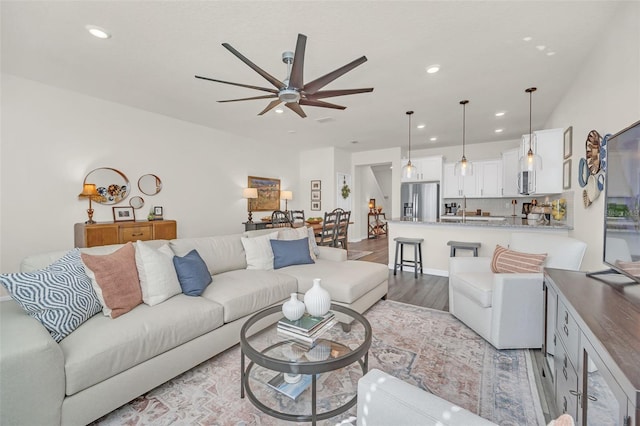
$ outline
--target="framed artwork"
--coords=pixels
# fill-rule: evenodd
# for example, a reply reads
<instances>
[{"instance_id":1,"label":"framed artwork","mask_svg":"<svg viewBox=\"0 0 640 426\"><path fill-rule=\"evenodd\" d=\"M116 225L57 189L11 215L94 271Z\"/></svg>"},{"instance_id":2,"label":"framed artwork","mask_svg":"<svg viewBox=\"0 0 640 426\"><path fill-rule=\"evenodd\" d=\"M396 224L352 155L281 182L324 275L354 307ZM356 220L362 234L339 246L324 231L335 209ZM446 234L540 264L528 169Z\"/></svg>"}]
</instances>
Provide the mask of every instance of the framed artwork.
<instances>
[{"instance_id":1,"label":"framed artwork","mask_svg":"<svg viewBox=\"0 0 640 426\"><path fill-rule=\"evenodd\" d=\"M154 206L154 216L158 217L162 217L163 215L163 207L161 206Z\"/></svg>"},{"instance_id":2,"label":"framed artwork","mask_svg":"<svg viewBox=\"0 0 640 426\"><path fill-rule=\"evenodd\" d=\"M563 164L563 189L570 189L571 187L571 160L565 160Z\"/></svg>"},{"instance_id":3,"label":"framed artwork","mask_svg":"<svg viewBox=\"0 0 640 426\"><path fill-rule=\"evenodd\" d=\"M312 191L319 190L317 191L321 190L321 180L311 180L311 189Z\"/></svg>"},{"instance_id":4,"label":"framed artwork","mask_svg":"<svg viewBox=\"0 0 640 426\"><path fill-rule=\"evenodd\" d=\"M321 209L321 201L312 201L311 204L311 210L314 211L320 211Z\"/></svg>"},{"instance_id":5,"label":"framed artwork","mask_svg":"<svg viewBox=\"0 0 640 426\"><path fill-rule=\"evenodd\" d=\"M135 221L135 212L133 207L129 206L124 206L120 207L112 207L113 213L114 222Z\"/></svg>"},{"instance_id":6,"label":"framed artwork","mask_svg":"<svg viewBox=\"0 0 640 426\"><path fill-rule=\"evenodd\" d=\"M248 188L257 188L258 199L248 199L249 206L248 211L271 211L280 209L280 180L281 179L249 176L248 179Z\"/></svg>"},{"instance_id":7,"label":"framed artwork","mask_svg":"<svg viewBox=\"0 0 640 426\"><path fill-rule=\"evenodd\" d=\"M321 199L321 191L317 190L313 190L315 191L311 191L311 200L314 201L320 201Z\"/></svg>"},{"instance_id":8,"label":"framed artwork","mask_svg":"<svg viewBox=\"0 0 640 426\"><path fill-rule=\"evenodd\" d=\"M567 159L571 157L572 153L572 125L565 130L564 135L564 143L563 147L564 159Z\"/></svg>"}]
</instances>

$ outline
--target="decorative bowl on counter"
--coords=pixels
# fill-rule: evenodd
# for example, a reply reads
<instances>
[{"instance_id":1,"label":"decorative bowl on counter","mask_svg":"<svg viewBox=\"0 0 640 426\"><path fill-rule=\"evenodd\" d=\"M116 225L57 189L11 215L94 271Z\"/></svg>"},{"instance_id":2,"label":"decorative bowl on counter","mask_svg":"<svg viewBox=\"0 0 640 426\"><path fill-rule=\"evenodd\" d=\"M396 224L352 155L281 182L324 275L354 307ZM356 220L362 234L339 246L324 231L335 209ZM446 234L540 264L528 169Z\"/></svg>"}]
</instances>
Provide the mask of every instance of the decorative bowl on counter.
<instances>
[{"instance_id":1,"label":"decorative bowl on counter","mask_svg":"<svg viewBox=\"0 0 640 426\"><path fill-rule=\"evenodd\" d=\"M321 223L324 220L321 218L308 218L305 222L312 225Z\"/></svg>"}]
</instances>

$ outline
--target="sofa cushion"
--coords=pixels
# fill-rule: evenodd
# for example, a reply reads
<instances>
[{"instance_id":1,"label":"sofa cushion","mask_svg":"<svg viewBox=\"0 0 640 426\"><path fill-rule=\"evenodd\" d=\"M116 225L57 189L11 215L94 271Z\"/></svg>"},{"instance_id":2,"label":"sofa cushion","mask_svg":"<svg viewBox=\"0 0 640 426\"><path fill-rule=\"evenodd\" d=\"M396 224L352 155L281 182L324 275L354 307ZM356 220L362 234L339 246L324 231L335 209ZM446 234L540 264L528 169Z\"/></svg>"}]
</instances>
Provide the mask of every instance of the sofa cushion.
<instances>
[{"instance_id":1,"label":"sofa cushion","mask_svg":"<svg viewBox=\"0 0 640 426\"><path fill-rule=\"evenodd\" d=\"M199 238L187 238L175 239L170 241L170 246L176 255L183 256L195 248L206 264L211 275L222 273L227 271L246 268L246 263L245 252L241 242L239 233L234 235L205 237Z\"/></svg>"},{"instance_id":2,"label":"sofa cushion","mask_svg":"<svg viewBox=\"0 0 640 426\"><path fill-rule=\"evenodd\" d=\"M492 272L467 272L456 274L450 278L449 283L453 288L475 302L482 307L487 308L492 306L492 298L494 275Z\"/></svg>"},{"instance_id":3,"label":"sofa cushion","mask_svg":"<svg viewBox=\"0 0 640 426\"><path fill-rule=\"evenodd\" d=\"M137 241L135 245L136 251L135 258L138 271L143 302L150 306L156 305L181 292L182 291L172 259L174 255L167 243L158 249L154 249L148 244L142 241Z\"/></svg>"},{"instance_id":4,"label":"sofa cushion","mask_svg":"<svg viewBox=\"0 0 640 426\"><path fill-rule=\"evenodd\" d=\"M223 306L224 310L224 322L227 323L289 298L291 293L297 290L296 279L289 275L272 271L242 269L213 276L213 283L204 292L202 296Z\"/></svg>"},{"instance_id":5,"label":"sofa cushion","mask_svg":"<svg viewBox=\"0 0 640 426\"><path fill-rule=\"evenodd\" d=\"M115 318L128 312L136 306L142 303L142 294L135 259L135 250L132 243L129 242L109 255L91 255L83 252L81 256L87 274L91 280L94 289L103 306L103 314Z\"/></svg>"},{"instance_id":6,"label":"sofa cushion","mask_svg":"<svg viewBox=\"0 0 640 426\"><path fill-rule=\"evenodd\" d=\"M304 293L312 287L314 278L320 278L322 282L322 287L329 291L332 301L349 304L354 302L369 291L388 279L388 269L386 265L363 261L349 261L337 262L318 258L315 264L298 265L288 266L278 271L295 277L298 282L298 293Z\"/></svg>"},{"instance_id":7,"label":"sofa cushion","mask_svg":"<svg viewBox=\"0 0 640 426\"><path fill-rule=\"evenodd\" d=\"M491 264L491 270L495 273L533 273L542 271L542 266L546 257L546 253L540 254L535 254L520 252L508 249L499 245L496 245Z\"/></svg>"},{"instance_id":8,"label":"sofa cushion","mask_svg":"<svg viewBox=\"0 0 640 426\"><path fill-rule=\"evenodd\" d=\"M274 257L274 269L279 269L287 266L294 265L312 264L315 261L311 258L308 237L305 238L301 239L286 241L272 240L270 241Z\"/></svg>"},{"instance_id":9,"label":"sofa cushion","mask_svg":"<svg viewBox=\"0 0 640 426\"><path fill-rule=\"evenodd\" d=\"M271 233L251 238L247 237L241 237L241 241L246 254L247 269L274 270L274 254L269 241L278 237L278 232L271 232Z\"/></svg>"},{"instance_id":10,"label":"sofa cushion","mask_svg":"<svg viewBox=\"0 0 640 426\"><path fill-rule=\"evenodd\" d=\"M127 314L112 320L101 315L96 315L91 318L60 343L65 356L66 388L67 395L71 395L106 379L215 329L222 325L222 307L208 299L191 297L179 294L152 308L142 303Z\"/></svg>"},{"instance_id":11,"label":"sofa cushion","mask_svg":"<svg viewBox=\"0 0 640 426\"><path fill-rule=\"evenodd\" d=\"M84 322L101 310L102 306L93 289L90 278L86 274L78 249L74 249L47 267L38 271L0 275L0 281L17 303L31 316L38 320L48 330L55 341L59 342Z\"/></svg>"},{"instance_id":12,"label":"sofa cushion","mask_svg":"<svg viewBox=\"0 0 640 426\"><path fill-rule=\"evenodd\" d=\"M200 296L206 287L211 283L212 279L207 266L196 250L192 250L184 256L174 256L173 261L179 282L183 293L190 296Z\"/></svg>"}]
</instances>

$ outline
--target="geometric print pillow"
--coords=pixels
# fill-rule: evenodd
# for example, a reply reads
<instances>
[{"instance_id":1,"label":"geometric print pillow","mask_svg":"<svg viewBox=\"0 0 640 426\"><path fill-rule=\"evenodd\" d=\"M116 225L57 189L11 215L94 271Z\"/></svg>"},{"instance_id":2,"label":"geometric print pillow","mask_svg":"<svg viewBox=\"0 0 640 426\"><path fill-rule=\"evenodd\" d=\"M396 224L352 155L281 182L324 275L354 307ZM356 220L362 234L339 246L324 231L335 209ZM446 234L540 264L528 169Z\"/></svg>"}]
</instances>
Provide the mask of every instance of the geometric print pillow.
<instances>
[{"instance_id":1,"label":"geometric print pillow","mask_svg":"<svg viewBox=\"0 0 640 426\"><path fill-rule=\"evenodd\" d=\"M97 313L101 311L102 307L92 287L91 281L85 272L80 256L80 252L77 248L72 250L46 268L32 272L4 274L0 275L0 282L7 289L11 296L28 314L41 322L55 340L59 342L84 322Z\"/></svg>"}]
</instances>

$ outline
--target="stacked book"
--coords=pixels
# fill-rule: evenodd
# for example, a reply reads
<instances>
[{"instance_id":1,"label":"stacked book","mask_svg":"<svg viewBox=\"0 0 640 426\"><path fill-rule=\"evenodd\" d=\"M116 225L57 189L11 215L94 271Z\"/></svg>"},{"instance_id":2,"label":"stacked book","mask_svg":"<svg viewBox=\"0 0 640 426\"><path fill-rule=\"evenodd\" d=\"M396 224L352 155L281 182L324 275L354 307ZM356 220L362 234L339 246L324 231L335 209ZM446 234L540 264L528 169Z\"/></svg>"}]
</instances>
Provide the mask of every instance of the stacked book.
<instances>
[{"instance_id":1,"label":"stacked book","mask_svg":"<svg viewBox=\"0 0 640 426\"><path fill-rule=\"evenodd\" d=\"M338 322L333 312L329 311L328 313L320 317L312 316L306 313L300 319L293 321L283 318L277 323L277 331L284 336L295 339L305 344L310 347L314 346L318 338Z\"/></svg>"}]
</instances>

